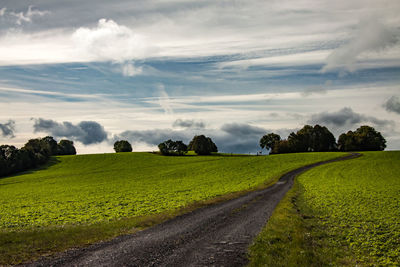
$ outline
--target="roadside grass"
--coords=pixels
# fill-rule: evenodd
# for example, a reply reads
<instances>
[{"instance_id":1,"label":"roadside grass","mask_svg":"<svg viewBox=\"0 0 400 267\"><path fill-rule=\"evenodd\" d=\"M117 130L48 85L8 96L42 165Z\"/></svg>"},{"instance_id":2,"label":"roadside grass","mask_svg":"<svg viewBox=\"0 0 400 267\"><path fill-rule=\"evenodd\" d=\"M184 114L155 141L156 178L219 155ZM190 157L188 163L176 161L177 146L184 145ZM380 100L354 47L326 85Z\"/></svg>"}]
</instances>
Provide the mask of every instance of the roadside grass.
<instances>
[{"instance_id":1,"label":"roadside grass","mask_svg":"<svg viewBox=\"0 0 400 267\"><path fill-rule=\"evenodd\" d=\"M298 177L293 187L278 206L265 227L255 241L250 250L250 266L400 266L400 151L390 151L388 152L364 152L362 157L346 161L332 163L311 169Z\"/></svg>"},{"instance_id":2,"label":"roadside grass","mask_svg":"<svg viewBox=\"0 0 400 267\"><path fill-rule=\"evenodd\" d=\"M106 240L125 233L131 233L200 207L235 197L254 189L272 184L284 173L304 165L341 156L344 153L314 153L262 156L228 157L224 155L185 157L167 157L146 153L118 153L93 155L61 156L56 158L57 164L51 164L43 169L0 179L0 264L15 264L73 247L82 246L102 240Z\"/></svg>"},{"instance_id":3,"label":"roadside grass","mask_svg":"<svg viewBox=\"0 0 400 267\"><path fill-rule=\"evenodd\" d=\"M277 206L265 227L255 240L249 251L250 262L249 266L286 266L323 266L320 259L316 257L320 254L314 252L315 250L310 243L310 236L304 221L298 212L296 205L297 195L298 197L299 184L295 183L293 187L285 196Z\"/></svg>"}]
</instances>

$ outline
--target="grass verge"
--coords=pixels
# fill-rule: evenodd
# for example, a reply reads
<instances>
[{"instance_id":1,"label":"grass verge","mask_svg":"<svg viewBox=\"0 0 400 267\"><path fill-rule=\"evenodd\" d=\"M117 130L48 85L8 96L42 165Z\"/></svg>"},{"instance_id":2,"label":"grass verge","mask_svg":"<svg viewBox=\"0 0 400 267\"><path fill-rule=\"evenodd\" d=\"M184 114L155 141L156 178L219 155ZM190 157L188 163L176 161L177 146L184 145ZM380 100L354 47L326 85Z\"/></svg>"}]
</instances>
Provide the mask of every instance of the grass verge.
<instances>
[{"instance_id":1,"label":"grass verge","mask_svg":"<svg viewBox=\"0 0 400 267\"><path fill-rule=\"evenodd\" d=\"M312 244L307 226L297 207L297 199L299 192L299 184L295 183L293 187L277 206L265 227L255 240L249 250L250 266L321 266L321 259L317 256L320 253L314 253L315 249Z\"/></svg>"},{"instance_id":2,"label":"grass verge","mask_svg":"<svg viewBox=\"0 0 400 267\"><path fill-rule=\"evenodd\" d=\"M399 207L400 199L400 167L398 163L400 159L400 151L393 152L365 152L362 157L356 159L328 164L311 169L296 178L294 186L277 207L267 224L255 241L249 252L251 261L250 266L400 266L400 211Z\"/></svg>"}]
</instances>

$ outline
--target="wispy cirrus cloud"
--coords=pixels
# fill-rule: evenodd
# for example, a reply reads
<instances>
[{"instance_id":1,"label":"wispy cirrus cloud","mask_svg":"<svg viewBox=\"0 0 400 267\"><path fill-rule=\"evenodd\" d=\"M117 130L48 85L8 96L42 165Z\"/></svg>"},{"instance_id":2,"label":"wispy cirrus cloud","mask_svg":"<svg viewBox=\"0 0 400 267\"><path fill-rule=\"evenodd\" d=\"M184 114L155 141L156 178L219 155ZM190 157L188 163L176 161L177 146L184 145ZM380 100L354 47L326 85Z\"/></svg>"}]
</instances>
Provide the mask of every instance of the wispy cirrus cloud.
<instances>
[{"instance_id":1,"label":"wispy cirrus cloud","mask_svg":"<svg viewBox=\"0 0 400 267\"><path fill-rule=\"evenodd\" d=\"M16 12L12 10L10 10L6 7L1 8L0 11L0 17L5 17L8 19L12 20L15 24L20 25L24 23L30 23L32 22L34 18L42 17L47 15L51 13L49 10L40 10L32 6L29 6L27 10L27 11Z\"/></svg>"},{"instance_id":2,"label":"wispy cirrus cloud","mask_svg":"<svg viewBox=\"0 0 400 267\"><path fill-rule=\"evenodd\" d=\"M352 35L346 43L333 51L326 59L326 63L321 72L323 72L335 70L354 71L359 67L358 62L364 56L368 53L377 53L382 52L386 49L395 46L400 41L400 31L397 26L390 26L381 22L375 15L370 17L364 18L360 21L355 30L352 31Z\"/></svg>"}]
</instances>

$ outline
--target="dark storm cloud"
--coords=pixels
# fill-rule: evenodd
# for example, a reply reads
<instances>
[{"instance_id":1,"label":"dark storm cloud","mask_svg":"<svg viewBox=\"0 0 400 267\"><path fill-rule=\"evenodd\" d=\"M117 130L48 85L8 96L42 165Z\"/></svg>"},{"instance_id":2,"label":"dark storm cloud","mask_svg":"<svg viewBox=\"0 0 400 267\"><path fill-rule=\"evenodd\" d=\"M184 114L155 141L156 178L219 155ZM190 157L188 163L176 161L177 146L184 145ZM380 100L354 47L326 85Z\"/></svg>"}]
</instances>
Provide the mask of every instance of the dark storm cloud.
<instances>
[{"instance_id":1,"label":"dark storm cloud","mask_svg":"<svg viewBox=\"0 0 400 267\"><path fill-rule=\"evenodd\" d=\"M178 119L173 123L173 127L190 128L202 129L205 128L205 124L203 122L199 121L191 120L186 120Z\"/></svg>"},{"instance_id":2,"label":"dark storm cloud","mask_svg":"<svg viewBox=\"0 0 400 267\"><path fill-rule=\"evenodd\" d=\"M390 120L382 120L372 116L368 116L354 112L351 108L346 107L336 112L324 112L312 115L310 120L308 120L308 123L317 124L328 125L340 127L345 126L350 126L355 124L366 123L371 123L377 126L384 127L394 127L394 122Z\"/></svg>"},{"instance_id":3,"label":"dark storm cloud","mask_svg":"<svg viewBox=\"0 0 400 267\"><path fill-rule=\"evenodd\" d=\"M307 122L312 123L316 123L333 125L338 126L343 126L347 124L354 124L359 123L363 120L363 116L359 114L354 112L351 108L346 107L336 112L324 112L312 115L310 120Z\"/></svg>"},{"instance_id":4,"label":"dark storm cloud","mask_svg":"<svg viewBox=\"0 0 400 267\"><path fill-rule=\"evenodd\" d=\"M12 138L16 136L14 135L15 129L15 121L11 120L10 120L6 123L0 123L0 132L1 136L6 137Z\"/></svg>"},{"instance_id":5,"label":"dark storm cloud","mask_svg":"<svg viewBox=\"0 0 400 267\"><path fill-rule=\"evenodd\" d=\"M107 139L107 133L102 125L94 121L83 121L75 125L70 122L64 122L60 123L52 120L48 120L40 118L35 120L34 126L34 132L46 132L54 137L63 138L63 137L78 141L86 145L92 144L99 143Z\"/></svg>"},{"instance_id":6,"label":"dark storm cloud","mask_svg":"<svg viewBox=\"0 0 400 267\"><path fill-rule=\"evenodd\" d=\"M239 136L245 136L260 135L265 134L265 129L258 127L252 126L248 124L231 123L222 125L221 130L229 134Z\"/></svg>"},{"instance_id":7,"label":"dark storm cloud","mask_svg":"<svg viewBox=\"0 0 400 267\"><path fill-rule=\"evenodd\" d=\"M387 111L396 113L400 114L400 101L399 97L395 96L391 96L383 105Z\"/></svg>"}]
</instances>

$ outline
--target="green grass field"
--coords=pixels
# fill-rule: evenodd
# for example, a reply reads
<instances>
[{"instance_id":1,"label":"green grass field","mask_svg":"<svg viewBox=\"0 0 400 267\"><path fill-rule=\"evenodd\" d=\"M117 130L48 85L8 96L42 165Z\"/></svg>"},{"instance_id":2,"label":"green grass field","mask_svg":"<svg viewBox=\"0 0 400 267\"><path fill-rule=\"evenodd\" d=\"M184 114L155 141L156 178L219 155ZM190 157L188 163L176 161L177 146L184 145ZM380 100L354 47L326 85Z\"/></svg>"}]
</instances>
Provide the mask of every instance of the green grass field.
<instances>
[{"instance_id":1,"label":"green grass field","mask_svg":"<svg viewBox=\"0 0 400 267\"><path fill-rule=\"evenodd\" d=\"M213 200L221 196L235 192L241 192L270 184L277 180L280 175L292 169L314 162L337 157L344 153L313 153L261 156L226 156L222 155L210 156L167 157L147 153L121 153L89 155L67 156L56 157L58 162L44 169L0 179L0 259L0 263L15 263L51 251L57 251L72 246L85 244L112 237L160 221L185 211L183 208L190 206L196 207L195 203Z\"/></svg>"},{"instance_id":2,"label":"green grass field","mask_svg":"<svg viewBox=\"0 0 400 267\"><path fill-rule=\"evenodd\" d=\"M308 266L348 265L353 266L400 266L400 150L392 152L364 152L362 157L356 159L324 165L313 169L299 176L294 187L278 206L266 227L256 241L251 249L252 265L283 266L299 265Z\"/></svg>"}]
</instances>

